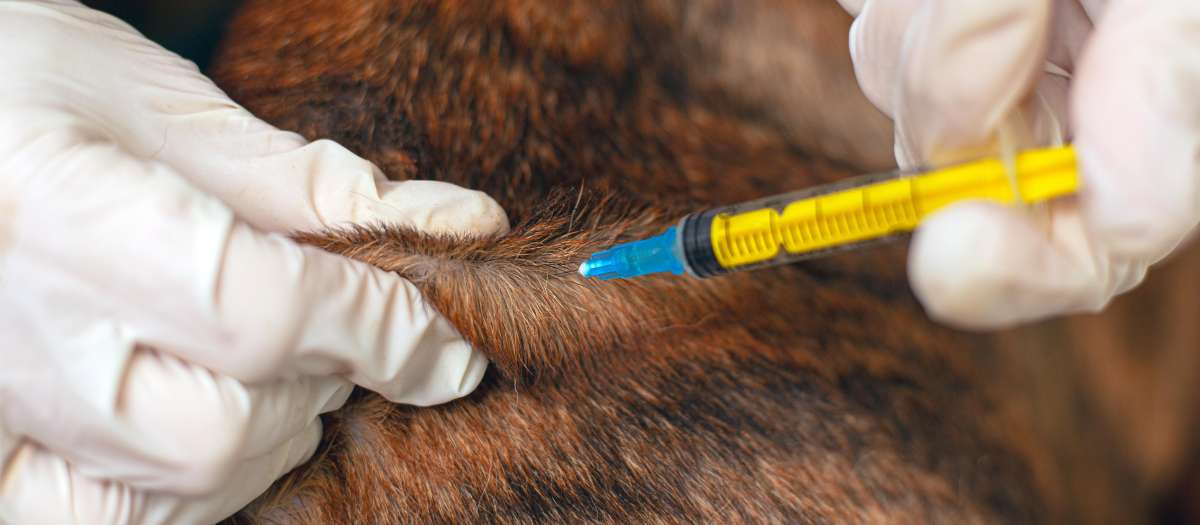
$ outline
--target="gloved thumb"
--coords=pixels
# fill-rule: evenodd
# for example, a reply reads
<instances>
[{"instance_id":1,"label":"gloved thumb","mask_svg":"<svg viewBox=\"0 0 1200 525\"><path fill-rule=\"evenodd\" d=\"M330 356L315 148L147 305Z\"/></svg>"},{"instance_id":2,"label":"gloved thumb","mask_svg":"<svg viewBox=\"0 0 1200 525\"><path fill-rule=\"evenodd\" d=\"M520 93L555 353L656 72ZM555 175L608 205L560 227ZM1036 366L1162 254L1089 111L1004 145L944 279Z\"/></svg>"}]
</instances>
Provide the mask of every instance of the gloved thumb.
<instances>
[{"instance_id":1,"label":"gloved thumb","mask_svg":"<svg viewBox=\"0 0 1200 525\"><path fill-rule=\"evenodd\" d=\"M988 202L971 201L953 205L929 217L915 233L909 255L909 273L914 292L933 319L964 329L991 329L1002 328L1063 313L1094 312L1104 307L1112 297L1135 286L1145 276L1146 264L1112 258L1090 238L1075 200L1049 202L1043 209L1025 210Z\"/></svg>"}]
</instances>

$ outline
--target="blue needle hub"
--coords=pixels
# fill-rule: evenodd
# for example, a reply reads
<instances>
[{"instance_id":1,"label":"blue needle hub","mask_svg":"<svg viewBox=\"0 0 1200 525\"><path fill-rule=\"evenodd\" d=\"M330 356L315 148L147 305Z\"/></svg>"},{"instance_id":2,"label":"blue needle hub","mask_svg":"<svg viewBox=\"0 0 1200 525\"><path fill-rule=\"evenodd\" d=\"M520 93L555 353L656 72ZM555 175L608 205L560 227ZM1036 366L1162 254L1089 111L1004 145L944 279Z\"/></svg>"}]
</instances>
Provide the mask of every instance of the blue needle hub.
<instances>
[{"instance_id":1,"label":"blue needle hub","mask_svg":"<svg viewBox=\"0 0 1200 525\"><path fill-rule=\"evenodd\" d=\"M659 235L645 239L622 244L594 254L580 266L579 273L585 277L597 278L603 280L622 278L630 278L654 273L669 272L677 275L685 273L681 250L676 227L670 227Z\"/></svg>"}]
</instances>

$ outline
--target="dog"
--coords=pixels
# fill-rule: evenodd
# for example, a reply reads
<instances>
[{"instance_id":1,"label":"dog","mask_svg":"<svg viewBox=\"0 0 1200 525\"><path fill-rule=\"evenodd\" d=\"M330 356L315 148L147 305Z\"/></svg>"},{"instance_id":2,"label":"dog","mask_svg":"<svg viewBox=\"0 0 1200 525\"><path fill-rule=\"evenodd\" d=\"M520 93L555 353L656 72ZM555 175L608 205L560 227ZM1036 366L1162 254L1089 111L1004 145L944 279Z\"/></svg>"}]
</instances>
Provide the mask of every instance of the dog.
<instances>
[{"instance_id":1,"label":"dog","mask_svg":"<svg viewBox=\"0 0 1200 525\"><path fill-rule=\"evenodd\" d=\"M1115 367L1098 377L1086 352L1069 350L1056 335L1103 323L1087 317L989 337L956 332L929 322L905 284L903 243L790 265L705 279L661 275L626 281L585 281L575 270L592 251L658 233L687 213L891 168L891 125L857 90L845 45L850 20L832 0L250 0L232 21L210 73L233 98L277 126L346 145L396 179L438 179L486 191L506 209L514 225L508 235L488 239L438 238L388 225L296 234L301 241L395 272L411 281L493 363L482 385L466 399L433 408L400 407L362 390L325 420L325 437L316 456L230 520L235 523L1143 523L1187 513L1169 502L1195 439L1195 406L1184 386L1149 415L1142 404L1097 396L1098 386L1120 385L1123 396L1164 391L1153 381L1127 381L1120 349L1097 355ZM1174 349L1131 376L1144 379L1171 362L1182 379L1196 378L1197 361ZM1147 421L1163 432L1148 440L1125 426Z\"/></svg>"}]
</instances>

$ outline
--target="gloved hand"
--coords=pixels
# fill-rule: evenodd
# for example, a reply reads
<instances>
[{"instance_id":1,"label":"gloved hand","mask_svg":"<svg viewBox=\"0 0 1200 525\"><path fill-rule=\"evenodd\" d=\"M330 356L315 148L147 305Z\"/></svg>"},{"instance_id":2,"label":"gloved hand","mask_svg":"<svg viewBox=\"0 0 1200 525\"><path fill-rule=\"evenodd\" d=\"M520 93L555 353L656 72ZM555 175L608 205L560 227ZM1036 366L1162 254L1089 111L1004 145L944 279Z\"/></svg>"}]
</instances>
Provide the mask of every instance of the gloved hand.
<instances>
[{"instance_id":1,"label":"gloved hand","mask_svg":"<svg viewBox=\"0 0 1200 525\"><path fill-rule=\"evenodd\" d=\"M374 166L330 141L307 143L298 135L277 130L238 107L189 63L155 45L118 20L71 2L0 1L0 310L0 523L210 523L237 510L313 452L321 431L318 414L341 405L354 382L401 403L429 406L473 391L488 364L420 296L412 284L368 266L293 243L279 233L385 220L439 233L486 235L505 231L508 220L495 202L480 193L437 182L388 183Z\"/></svg>"},{"instance_id":2,"label":"gloved hand","mask_svg":"<svg viewBox=\"0 0 1200 525\"><path fill-rule=\"evenodd\" d=\"M1170 253L1200 220L1200 1L1191 0L840 0L856 18L849 39L857 76L866 95L896 122L896 157L902 166L951 162L996 151L996 136L1007 118L1018 111L1027 116L1026 129L1042 129L1032 139L1045 145L1056 131L1073 140L1079 160L1082 189L1078 198L1056 202L1044 210L1023 210L976 202L957 204L931 217L915 234L908 267L914 291L934 318L965 328L994 328L1063 313L1100 310L1112 297L1140 283L1148 267Z\"/></svg>"}]
</instances>

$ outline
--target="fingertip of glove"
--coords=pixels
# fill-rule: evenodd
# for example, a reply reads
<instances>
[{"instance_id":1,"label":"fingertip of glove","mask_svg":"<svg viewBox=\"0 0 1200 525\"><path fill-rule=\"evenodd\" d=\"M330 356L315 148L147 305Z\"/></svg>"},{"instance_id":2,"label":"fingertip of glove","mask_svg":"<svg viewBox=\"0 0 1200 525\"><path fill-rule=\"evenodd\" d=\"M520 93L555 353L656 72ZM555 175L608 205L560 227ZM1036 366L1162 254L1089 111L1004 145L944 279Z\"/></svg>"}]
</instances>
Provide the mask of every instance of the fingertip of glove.
<instances>
[{"instance_id":1,"label":"fingertip of glove","mask_svg":"<svg viewBox=\"0 0 1200 525\"><path fill-rule=\"evenodd\" d=\"M385 183L380 192L381 218L394 220L428 233L469 237L483 237L507 234L509 230L509 222L506 212L497 202L485 193L438 181L414 180L410 181Z\"/></svg>"},{"instance_id":2,"label":"fingertip of glove","mask_svg":"<svg viewBox=\"0 0 1200 525\"><path fill-rule=\"evenodd\" d=\"M451 402L470 395L482 381L489 363L486 356L462 340L442 344L439 348L423 350L430 354L424 363L398 374L385 384L375 390L391 402L420 407L428 407Z\"/></svg>"},{"instance_id":3,"label":"fingertip of glove","mask_svg":"<svg viewBox=\"0 0 1200 525\"><path fill-rule=\"evenodd\" d=\"M421 397L408 402L417 406L433 406L453 401L470 395L482 381L489 363L487 357L464 340L459 340L441 349L438 366L430 374L430 384Z\"/></svg>"},{"instance_id":4,"label":"fingertip of glove","mask_svg":"<svg viewBox=\"0 0 1200 525\"><path fill-rule=\"evenodd\" d=\"M402 318L386 321L405 325L405 331L393 330L385 344L379 346L369 361L359 363L351 380L380 394L391 402L423 407L446 403L470 394L481 381L488 365L487 356L474 348L449 321L421 298L418 291L408 283L404 283L409 305Z\"/></svg>"},{"instance_id":5,"label":"fingertip of glove","mask_svg":"<svg viewBox=\"0 0 1200 525\"><path fill-rule=\"evenodd\" d=\"M470 358L459 379L456 387L451 394L455 400L472 394L481 382L486 372L489 362L486 356L481 352L472 348Z\"/></svg>"},{"instance_id":6,"label":"fingertip of glove","mask_svg":"<svg viewBox=\"0 0 1200 525\"><path fill-rule=\"evenodd\" d=\"M950 326L972 330L991 330L1072 312L1094 312L1102 309L1113 296L1135 285L1144 273L1144 266L1111 258L1107 252L1096 249L1090 239L1074 201L1060 201L1041 213L984 202L960 203L932 216L917 233L910 253L909 272L914 292L932 318Z\"/></svg>"},{"instance_id":7,"label":"fingertip of glove","mask_svg":"<svg viewBox=\"0 0 1200 525\"><path fill-rule=\"evenodd\" d=\"M1017 248L1007 245L1006 210L997 205L979 202L967 202L950 207L930 217L914 235L908 262L910 282L914 293L930 317L944 324L958 328L976 330L1000 327L1013 322L1012 311L1004 307L1011 285L1013 268L1006 252Z\"/></svg>"}]
</instances>

